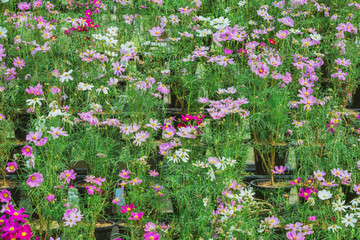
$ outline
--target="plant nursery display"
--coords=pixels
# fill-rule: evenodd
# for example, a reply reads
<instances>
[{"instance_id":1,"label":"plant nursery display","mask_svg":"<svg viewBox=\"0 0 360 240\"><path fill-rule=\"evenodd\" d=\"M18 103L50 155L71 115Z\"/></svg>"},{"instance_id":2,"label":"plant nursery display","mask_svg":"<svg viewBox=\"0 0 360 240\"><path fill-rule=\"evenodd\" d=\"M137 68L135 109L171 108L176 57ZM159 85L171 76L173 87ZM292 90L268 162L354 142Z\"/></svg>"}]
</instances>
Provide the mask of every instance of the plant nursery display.
<instances>
[{"instance_id":1,"label":"plant nursery display","mask_svg":"<svg viewBox=\"0 0 360 240\"><path fill-rule=\"evenodd\" d=\"M360 25L360 3L349 0L98 0L0 0L0 239L9 240L202 240L345 239L360 239L360 40L358 32Z\"/></svg>"}]
</instances>

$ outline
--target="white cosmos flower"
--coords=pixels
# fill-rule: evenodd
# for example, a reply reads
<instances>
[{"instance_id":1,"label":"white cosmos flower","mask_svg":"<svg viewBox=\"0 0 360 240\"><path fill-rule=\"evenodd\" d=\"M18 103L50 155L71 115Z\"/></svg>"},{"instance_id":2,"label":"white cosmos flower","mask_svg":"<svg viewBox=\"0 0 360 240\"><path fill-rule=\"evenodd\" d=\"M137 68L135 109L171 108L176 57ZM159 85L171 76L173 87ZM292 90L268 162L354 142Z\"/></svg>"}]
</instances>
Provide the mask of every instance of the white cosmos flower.
<instances>
[{"instance_id":1,"label":"white cosmos flower","mask_svg":"<svg viewBox=\"0 0 360 240\"><path fill-rule=\"evenodd\" d=\"M354 206L358 206L360 202L360 199L358 198L353 198L355 199L351 200L351 204Z\"/></svg>"},{"instance_id":2,"label":"white cosmos flower","mask_svg":"<svg viewBox=\"0 0 360 240\"><path fill-rule=\"evenodd\" d=\"M93 85L81 82L80 82L77 87L77 89L83 91L90 90L94 87Z\"/></svg>"},{"instance_id":3,"label":"white cosmos flower","mask_svg":"<svg viewBox=\"0 0 360 240\"><path fill-rule=\"evenodd\" d=\"M327 228L327 229L332 231L333 233L337 231L337 229L341 229L342 228L334 224L330 226Z\"/></svg>"},{"instance_id":4,"label":"white cosmos flower","mask_svg":"<svg viewBox=\"0 0 360 240\"><path fill-rule=\"evenodd\" d=\"M98 40L102 40L103 38L104 37L100 34L92 34L92 38L93 37Z\"/></svg>"},{"instance_id":5,"label":"white cosmos flower","mask_svg":"<svg viewBox=\"0 0 360 240\"><path fill-rule=\"evenodd\" d=\"M354 214L346 214L344 218L343 217L341 222L346 226L344 227L346 227L350 225L352 227L354 227L354 225L357 221L357 220L354 216Z\"/></svg>"},{"instance_id":6,"label":"white cosmos flower","mask_svg":"<svg viewBox=\"0 0 360 240\"><path fill-rule=\"evenodd\" d=\"M34 108L37 103L39 105L42 106L42 103L39 101L46 100L43 98L32 98L34 99L30 99L26 100L27 104L32 107Z\"/></svg>"},{"instance_id":7,"label":"white cosmos flower","mask_svg":"<svg viewBox=\"0 0 360 240\"><path fill-rule=\"evenodd\" d=\"M215 175L215 174L212 168L210 166L210 168L207 174L208 174L211 181L212 181L216 178Z\"/></svg>"},{"instance_id":8,"label":"white cosmos flower","mask_svg":"<svg viewBox=\"0 0 360 240\"><path fill-rule=\"evenodd\" d=\"M330 199L332 196L331 192L326 190L322 190L318 192L318 197L322 200Z\"/></svg>"},{"instance_id":9,"label":"white cosmos flower","mask_svg":"<svg viewBox=\"0 0 360 240\"><path fill-rule=\"evenodd\" d=\"M310 34L310 38L313 40L320 41L322 38L323 37L319 34L317 34L313 33L315 34Z\"/></svg>"},{"instance_id":10,"label":"white cosmos flower","mask_svg":"<svg viewBox=\"0 0 360 240\"><path fill-rule=\"evenodd\" d=\"M48 117L53 117L65 115L69 115L70 114L62 113L60 109L56 109L54 108L50 110Z\"/></svg>"},{"instance_id":11,"label":"white cosmos flower","mask_svg":"<svg viewBox=\"0 0 360 240\"><path fill-rule=\"evenodd\" d=\"M196 36L203 37L213 34L212 33L212 31L208 29L203 29L205 30L197 30L195 31L199 34Z\"/></svg>"},{"instance_id":12,"label":"white cosmos flower","mask_svg":"<svg viewBox=\"0 0 360 240\"><path fill-rule=\"evenodd\" d=\"M349 206L344 206L345 202L346 201L341 201L341 199L340 199L336 202L334 202L332 203L334 211L341 211L341 212L345 211L348 207Z\"/></svg>"},{"instance_id":13,"label":"white cosmos flower","mask_svg":"<svg viewBox=\"0 0 360 240\"><path fill-rule=\"evenodd\" d=\"M68 82L69 80L73 80L73 78L70 74L74 71L73 70L69 70L71 71L65 72L61 75L59 81L61 82L65 82L63 81Z\"/></svg>"},{"instance_id":14,"label":"white cosmos flower","mask_svg":"<svg viewBox=\"0 0 360 240\"><path fill-rule=\"evenodd\" d=\"M207 204L209 200L208 198L204 198L203 200L204 206L207 206Z\"/></svg>"},{"instance_id":15,"label":"white cosmos flower","mask_svg":"<svg viewBox=\"0 0 360 240\"><path fill-rule=\"evenodd\" d=\"M6 32L7 34L7 29L3 27L0 27L0 38L6 38L7 37Z\"/></svg>"},{"instance_id":16,"label":"white cosmos flower","mask_svg":"<svg viewBox=\"0 0 360 240\"><path fill-rule=\"evenodd\" d=\"M109 88L107 87L101 86L100 88L96 89L96 91L99 95L101 91L102 92L105 94L109 94L108 93Z\"/></svg>"},{"instance_id":17,"label":"white cosmos flower","mask_svg":"<svg viewBox=\"0 0 360 240\"><path fill-rule=\"evenodd\" d=\"M96 109L94 110L98 109L102 109L102 106L100 104L92 103L90 105L91 110L92 109Z\"/></svg>"}]
</instances>

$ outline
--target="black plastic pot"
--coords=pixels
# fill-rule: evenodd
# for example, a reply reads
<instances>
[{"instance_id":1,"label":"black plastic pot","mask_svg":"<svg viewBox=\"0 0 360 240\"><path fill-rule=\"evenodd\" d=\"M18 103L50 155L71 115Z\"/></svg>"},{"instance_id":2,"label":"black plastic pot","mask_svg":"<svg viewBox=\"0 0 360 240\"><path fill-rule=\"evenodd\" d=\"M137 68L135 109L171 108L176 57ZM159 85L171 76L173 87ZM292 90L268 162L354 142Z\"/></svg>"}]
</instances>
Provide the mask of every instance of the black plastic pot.
<instances>
[{"instance_id":1,"label":"black plastic pot","mask_svg":"<svg viewBox=\"0 0 360 240\"><path fill-rule=\"evenodd\" d=\"M17 119L16 120L17 126L14 132L15 134L15 138L19 140L25 141L26 140L26 136L28 133L28 126L29 126L31 122L31 118L30 114L26 113L21 113L17 115Z\"/></svg>"},{"instance_id":2,"label":"black plastic pot","mask_svg":"<svg viewBox=\"0 0 360 240\"><path fill-rule=\"evenodd\" d=\"M288 160L289 150L289 145L286 145L282 146L276 146L275 155L275 166L285 166ZM255 171L255 173L258 175L268 175L269 173L267 172L262 160L258 149L254 148ZM270 159L271 157L269 152L268 156L263 156L267 159Z\"/></svg>"},{"instance_id":3,"label":"black plastic pot","mask_svg":"<svg viewBox=\"0 0 360 240\"><path fill-rule=\"evenodd\" d=\"M354 108L360 108L360 88L359 86L356 90L355 94L353 94L351 101L351 107Z\"/></svg>"},{"instance_id":4,"label":"black plastic pot","mask_svg":"<svg viewBox=\"0 0 360 240\"><path fill-rule=\"evenodd\" d=\"M110 240L113 227L116 225L114 222L108 221L106 222L111 224L111 225L103 227L99 227L95 228L95 238L98 240Z\"/></svg>"},{"instance_id":5,"label":"black plastic pot","mask_svg":"<svg viewBox=\"0 0 360 240\"><path fill-rule=\"evenodd\" d=\"M116 224L118 229L118 234L119 232L120 236L128 236L130 235L130 231L129 227L128 227L124 224L119 222L119 223Z\"/></svg>"},{"instance_id":6,"label":"black plastic pot","mask_svg":"<svg viewBox=\"0 0 360 240\"><path fill-rule=\"evenodd\" d=\"M341 184L342 192L344 193L345 197L345 203L348 204L355 198L359 196L357 194L353 192L352 187L353 186L349 185Z\"/></svg>"},{"instance_id":7,"label":"black plastic pot","mask_svg":"<svg viewBox=\"0 0 360 240\"><path fill-rule=\"evenodd\" d=\"M255 198L256 198L264 200L269 200L265 198L267 197L272 197L278 194L290 194L291 188L294 186L278 187L268 187L260 186L259 183L270 181L270 179L268 178L266 179L260 179L254 180L250 182L251 187L253 187L255 194ZM275 182L286 182L286 179L274 179Z\"/></svg>"}]
</instances>

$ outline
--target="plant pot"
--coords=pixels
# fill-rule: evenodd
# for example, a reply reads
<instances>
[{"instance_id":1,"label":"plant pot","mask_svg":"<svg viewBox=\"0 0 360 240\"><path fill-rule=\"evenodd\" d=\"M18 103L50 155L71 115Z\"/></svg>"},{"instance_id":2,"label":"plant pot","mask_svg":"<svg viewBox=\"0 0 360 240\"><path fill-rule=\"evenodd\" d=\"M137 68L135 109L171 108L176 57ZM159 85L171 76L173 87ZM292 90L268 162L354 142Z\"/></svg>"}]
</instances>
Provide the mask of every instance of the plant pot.
<instances>
[{"instance_id":1,"label":"plant pot","mask_svg":"<svg viewBox=\"0 0 360 240\"><path fill-rule=\"evenodd\" d=\"M78 175L87 175L88 171L88 166L86 162L87 161L81 160L79 161L78 161L70 168L74 170L77 175L77 177L78 179Z\"/></svg>"},{"instance_id":2,"label":"plant pot","mask_svg":"<svg viewBox=\"0 0 360 240\"><path fill-rule=\"evenodd\" d=\"M19 140L24 141L26 140L26 136L28 133L28 128L31 122L31 118L30 114L26 113L21 113L17 115L17 120L16 118L17 127L15 128L14 135L15 133L15 138Z\"/></svg>"},{"instance_id":3,"label":"plant pot","mask_svg":"<svg viewBox=\"0 0 360 240\"><path fill-rule=\"evenodd\" d=\"M97 223L96 226L97 226L95 229L95 238L98 240L110 240L112 231L114 226L115 226L115 223L110 221L107 221L103 223Z\"/></svg>"},{"instance_id":4,"label":"plant pot","mask_svg":"<svg viewBox=\"0 0 360 240\"><path fill-rule=\"evenodd\" d=\"M275 155L275 166L285 166L288 160L289 150L289 145L285 145L281 146L276 146ZM261 157L260 153L258 149L254 148L255 171L255 173L258 175L268 175L269 173L267 172L262 160ZM271 154L270 153L266 155L268 156L263 156L267 159L271 158Z\"/></svg>"},{"instance_id":5,"label":"plant pot","mask_svg":"<svg viewBox=\"0 0 360 240\"><path fill-rule=\"evenodd\" d=\"M342 192L344 193L345 197L345 203L348 204L355 198L359 196L357 194L353 192L352 185L349 185L341 184Z\"/></svg>"},{"instance_id":6,"label":"plant pot","mask_svg":"<svg viewBox=\"0 0 360 240\"><path fill-rule=\"evenodd\" d=\"M266 178L268 179L259 179L251 181L250 184L253 188L255 193L255 198L259 198L260 199L265 200L265 197L271 197L281 193L288 194L290 194L291 188L294 187L285 181L285 179L274 179L275 184L276 183L284 183L284 186L275 187L264 184L270 182L270 178Z\"/></svg>"},{"instance_id":7,"label":"plant pot","mask_svg":"<svg viewBox=\"0 0 360 240\"><path fill-rule=\"evenodd\" d=\"M359 86L356 90L356 91L353 95L351 101L351 107L354 108L360 108L360 88Z\"/></svg>"},{"instance_id":8,"label":"plant pot","mask_svg":"<svg viewBox=\"0 0 360 240\"><path fill-rule=\"evenodd\" d=\"M127 236L131 235L130 234L130 230L128 226L125 224L120 222L116 224L118 229L118 234L119 232L120 237Z\"/></svg>"}]
</instances>

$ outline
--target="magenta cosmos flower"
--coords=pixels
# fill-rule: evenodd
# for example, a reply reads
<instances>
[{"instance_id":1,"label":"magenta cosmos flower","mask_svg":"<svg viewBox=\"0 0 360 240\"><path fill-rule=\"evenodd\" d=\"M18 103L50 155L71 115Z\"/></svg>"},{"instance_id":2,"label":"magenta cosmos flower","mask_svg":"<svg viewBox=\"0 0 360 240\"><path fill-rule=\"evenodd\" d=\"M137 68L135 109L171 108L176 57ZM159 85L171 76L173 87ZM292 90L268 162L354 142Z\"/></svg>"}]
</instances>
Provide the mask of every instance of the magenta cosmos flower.
<instances>
[{"instance_id":1,"label":"magenta cosmos flower","mask_svg":"<svg viewBox=\"0 0 360 240\"><path fill-rule=\"evenodd\" d=\"M155 232L148 232L150 233L145 233L144 236L144 240L158 240L160 239L159 234L158 234Z\"/></svg>"},{"instance_id":2,"label":"magenta cosmos flower","mask_svg":"<svg viewBox=\"0 0 360 240\"><path fill-rule=\"evenodd\" d=\"M130 216L129 220L140 220L142 218L143 214L142 212L137 213L131 212L131 218Z\"/></svg>"},{"instance_id":3,"label":"magenta cosmos flower","mask_svg":"<svg viewBox=\"0 0 360 240\"><path fill-rule=\"evenodd\" d=\"M46 198L47 201L51 202L55 199L55 195L53 194L48 194L48 196Z\"/></svg>"},{"instance_id":4,"label":"magenta cosmos flower","mask_svg":"<svg viewBox=\"0 0 360 240\"><path fill-rule=\"evenodd\" d=\"M5 213L9 215L10 215L10 220L15 220L20 221L25 223L26 222L25 218L27 218L30 216L22 213L26 212L24 208L20 208L18 211L10 204L9 203L8 208L6 211L3 212Z\"/></svg>"},{"instance_id":5,"label":"magenta cosmos flower","mask_svg":"<svg viewBox=\"0 0 360 240\"><path fill-rule=\"evenodd\" d=\"M33 153L33 149L28 145L27 145L23 148L22 149L22 155L26 157L30 157Z\"/></svg>"},{"instance_id":6,"label":"magenta cosmos flower","mask_svg":"<svg viewBox=\"0 0 360 240\"><path fill-rule=\"evenodd\" d=\"M123 208L119 211L122 213L125 213L130 212L138 207L136 206L132 203L129 205L127 205L127 204L123 206L120 207Z\"/></svg>"},{"instance_id":7,"label":"magenta cosmos flower","mask_svg":"<svg viewBox=\"0 0 360 240\"><path fill-rule=\"evenodd\" d=\"M10 202L11 200L11 195L10 191L9 191L6 189L2 189L0 192L0 201L3 202Z\"/></svg>"},{"instance_id":8,"label":"magenta cosmos flower","mask_svg":"<svg viewBox=\"0 0 360 240\"><path fill-rule=\"evenodd\" d=\"M32 230L29 224L28 224L21 226L20 229L17 230L16 235L16 239L19 239L30 240L33 235L31 232Z\"/></svg>"},{"instance_id":9,"label":"magenta cosmos flower","mask_svg":"<svg viewBox=\"0 0 360 240\"><path fill-rule=\"evenodd\" d=\"M43 181L43 175L39 173L35 173L31 175L28 178L27 183L31 188L34 187L38 187Z\"/></svg>"},{"instance_id":10,"label":"magenta cosmos flower","mask_svg":"<svg viewBox=\"0 0 360 240\"><path fill-rule=\"evenodd\" d=\"M68 183L69 184L72 178L72 180L75 180L76 179L76 175L78 175L73 171L75 170L70 169L72 170L65 170L64 172L60 173L60 180L65 179L65 183Z\"/></svg>"},{"instance_id":11,"label":"magenta cosmos flower","mask_svg":"<svg viewBox=\"0 0 360 240\"><path fill-rule=\"evenodd\" d=\"M11 162L7 163L6 171L10 173L14 173L18 168L17 163L15 162Z\"/></svg>"}]
</instances>

